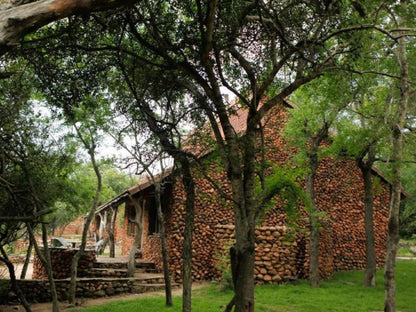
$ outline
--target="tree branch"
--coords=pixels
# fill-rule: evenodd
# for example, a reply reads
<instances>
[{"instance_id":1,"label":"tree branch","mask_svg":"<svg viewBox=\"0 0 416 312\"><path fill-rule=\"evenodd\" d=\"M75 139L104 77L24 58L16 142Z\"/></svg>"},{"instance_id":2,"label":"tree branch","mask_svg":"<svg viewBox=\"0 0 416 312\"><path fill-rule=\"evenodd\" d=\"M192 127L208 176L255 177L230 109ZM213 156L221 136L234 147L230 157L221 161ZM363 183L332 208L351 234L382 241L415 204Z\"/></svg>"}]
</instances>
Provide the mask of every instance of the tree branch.
<instances>
[{"instance_id":1,"label":"tree branch","mask_svg":"<svg viewBox=\"0 0 416 312\"><path fill-rule=\"evenodd\" d=\"M133 0L42 0L31 3L14 7L0 11L0 55L5 53L25 35L38 29L54 21L59 20L72 15L83 14L110 9L124 5L127 5L136 2Z\"/></svg>"}]
</instances>

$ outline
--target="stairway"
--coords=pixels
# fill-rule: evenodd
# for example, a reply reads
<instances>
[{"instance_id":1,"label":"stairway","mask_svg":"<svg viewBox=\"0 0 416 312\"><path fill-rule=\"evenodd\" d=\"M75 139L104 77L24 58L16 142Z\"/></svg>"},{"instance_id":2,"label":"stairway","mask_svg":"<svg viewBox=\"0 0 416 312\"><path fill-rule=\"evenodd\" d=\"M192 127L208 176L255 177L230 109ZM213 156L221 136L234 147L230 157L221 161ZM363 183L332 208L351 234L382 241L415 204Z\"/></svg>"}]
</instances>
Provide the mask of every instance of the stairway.
<instances>
[{"instance_id":1,"label":"stairway","mask_svg":"<svg viewBox=\"0 0 416 312\"><path fill-rule=\"evenodd\" d=\"M100 257L93 263L93 267L88 270L85 277L92 278L127 278L127 264L128 260L124 257L109 258L107 257ZM141 274L158 273L155 266L154 262L146 261L141 259L136 261L136 266L135 277L139 278Z\"/></svg>"}]
</instances>

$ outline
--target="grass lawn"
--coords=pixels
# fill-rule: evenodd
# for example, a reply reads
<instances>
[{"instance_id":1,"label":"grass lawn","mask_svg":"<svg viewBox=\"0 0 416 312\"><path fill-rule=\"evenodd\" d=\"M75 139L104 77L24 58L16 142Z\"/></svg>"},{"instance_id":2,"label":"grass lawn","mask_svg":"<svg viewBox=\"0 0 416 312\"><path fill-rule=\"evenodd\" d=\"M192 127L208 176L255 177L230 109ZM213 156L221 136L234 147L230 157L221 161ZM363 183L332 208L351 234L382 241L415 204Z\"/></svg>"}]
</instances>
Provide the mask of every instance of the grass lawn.
<instances>
[{"instance_id":1,"label":"grass lawn","mask_svg":"<svg viewBox=\"0 0 416 312\"><path fill-rule=\"evenodd\" d=\"M289 312L346 311L350 312L369 311L382 311L384 306L384 292L383 271L377 271L377 285L375 289L364 288L362 284L363 272L352 271L336 273L330 280L324 281L319 289L311 289L306 281L298 281L292 284L258 286L255 291L256 303L255 311L274 312ZM397 296L396 301L398 311L405 312L411 312L416 311L416 261L398 261L396 271ZM177 312L181 311L181 297L174 297L174 307L168 308L164 307L164 297L158 298L147 298L125 301L116 301L109 304L73 310L77 311L101 311L115 312L119 311L136 312ZM222 292L218 286L214 285L196 290L193 294L193 311L200 312L218 312L224 310L224 306L230 299L232 295L231 291Z\"/></svg>"}]
</instances>

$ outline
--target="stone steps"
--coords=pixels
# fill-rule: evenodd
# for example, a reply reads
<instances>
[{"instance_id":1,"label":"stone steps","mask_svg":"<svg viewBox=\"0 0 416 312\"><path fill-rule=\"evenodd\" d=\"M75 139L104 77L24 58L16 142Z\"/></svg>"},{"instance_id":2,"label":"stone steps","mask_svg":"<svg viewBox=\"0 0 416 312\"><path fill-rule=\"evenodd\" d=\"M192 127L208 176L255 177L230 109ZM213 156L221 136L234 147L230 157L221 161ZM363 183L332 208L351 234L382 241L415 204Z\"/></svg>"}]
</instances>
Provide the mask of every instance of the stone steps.
<instances>
[{"instance_id":1,"label":"stone steps","mask_svg":"<svg viewBox=\"0 0 416 312\"><path fill-rule=\"evenodd\" d=\"M87 271L84 275L85 277L94 278L127 278L127 258L99 258L93 263L93 267L87 270ZM136 265L135 276L140 276L147 273L158 273L153 262L142 260L141 259L136 261Z\"/></svg>"},{"instance_id":2,"label":"stone steps","mask_svg":"<svg viewBox=\"0 0 416 312\"><path fill-rule=\"evenodd\" d=\"M86 271L85 277L90 278L108 277L121 278L126 278L127 276L127 270L125 269L121 269L101 268L92 268Z\"/></svg>"}]
</instances>

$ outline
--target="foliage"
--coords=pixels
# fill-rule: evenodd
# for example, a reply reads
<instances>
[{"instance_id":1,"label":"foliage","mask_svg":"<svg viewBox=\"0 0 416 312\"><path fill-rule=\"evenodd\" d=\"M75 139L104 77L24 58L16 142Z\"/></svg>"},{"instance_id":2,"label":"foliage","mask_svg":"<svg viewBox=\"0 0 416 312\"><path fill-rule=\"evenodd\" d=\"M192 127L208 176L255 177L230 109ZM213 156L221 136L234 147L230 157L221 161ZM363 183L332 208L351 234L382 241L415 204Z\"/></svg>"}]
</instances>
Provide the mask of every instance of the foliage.
<instances>
[{"instance_id":1,"label":"foliage","mask_svg":"<svg viewBox=\"0 0 416 312\"><path fill-rule=\"evenodd\" d=\"M403 184L404 190L411 196L405 200L402 207L400 218L400 233L401 237L407 238L411 238L413 234L416 235L416 197L415 199L416 191L416 186L414 177L416 168L415 164L405 164L403 170Z\"/></svg>"},{"instance_id":2,"label":"foliage","mask_svg":"<svg viewBox=\"0 0 416 312\"><path fill-rule=\"evenodd\" d=\"M96 177L93 168L89 162L83 162L74 167L72 172L65 181L65 191L61 200L55 203L54 212L50 217L54 226L59 226L73 221L76 217L85 215L90 210L91 199L94 195L94 188L96 184ZM103 189L101 195L101 205L133 185L136 181L130 175L117 169L107 160L103 159L100 164L103 178Z\"/></svg>"},{"instance_id":3,"label":"foliage","mask_svg":"<svg viewBox=\"0 0 416 312\"><path fill-rule=\"evenodd\" d=\"M230 248L235 244L234 240L229 240L231 241L226 242L224 246L224 251L226 251L222 253L218 253L216 256L216 267L221 273L220 283L223 287L223 291L230 290L234 290L234 284L232 276L231 266L230 259Z\"/></svg>"},{"instance_id":4,"label":"foliage","mask_svg":"<svg viewBox=\"0 0 416 312\"><path fill-rule=\"evenodd\" d=\"M30 100L32 93L32 82L30 74L23 69L22 62L18 61L8 63L10 70L18 70L21 74L12 78L0 81L0 117L0 160L1 164L0 173L0 190L1 194L0 205L0 216L11 218L21 218L26 217L31 219L25 221L35 224L41 220L37 214L49 212L56 201L62 198L63 182L68 175L74 158L70 150L53 140L48 122L43 116L40 111L36 111L39 107ZM2 244L12 241L24 233L24 220L18 221L1 222L1 236Z\"/></svg>"},{"instance_id":5,"label":"foliage","mask_svg":"<svg viewBox=\"0 0 416 312\"><path fill-rule=\"evenodd\" d=\"M286 167L274 165L269 168L271 172L264 179L264 186L259 182L257 183L256 192L259 205L258 211L260 213L257 218L259 220L264 216L269 209L273 209L276 205L277 200L282 205L287 214L289 222L293 227L298 216L299 206L301 205L308 210L310 207L310 199L305 193L299 182L299 178L303 175L303 170L296 170L291 167Z\"/></svg>"}]
</instances>

